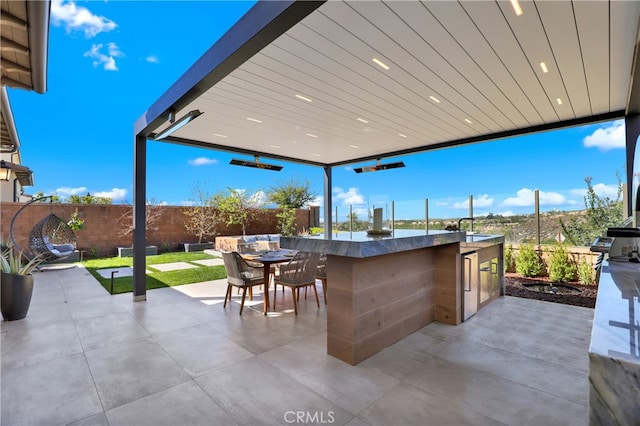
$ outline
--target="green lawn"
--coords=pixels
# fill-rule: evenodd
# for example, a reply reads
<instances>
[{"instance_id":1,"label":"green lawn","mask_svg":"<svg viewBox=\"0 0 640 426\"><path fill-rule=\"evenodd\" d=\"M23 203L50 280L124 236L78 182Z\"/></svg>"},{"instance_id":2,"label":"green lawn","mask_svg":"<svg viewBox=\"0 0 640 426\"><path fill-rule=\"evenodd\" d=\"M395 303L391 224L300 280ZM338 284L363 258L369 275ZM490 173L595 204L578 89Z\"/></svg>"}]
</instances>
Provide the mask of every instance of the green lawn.
<instances>
[{"instance_id":1,"label":"green lawn","mask_svg":"<svg viewBox=\"0 0 640 426\"><path fill-rule=\"evenodd\" d=\"M200 252L175 252L145 257L148 269L154 272L147 273L146 288L150 289L181 285L225 278L226 272L223 265L213 266L204 266L192 262L196 260L211 259L211 256ZM109 292L111 283L110 278L104 278L98 274L96 270L132 266L133 258L114 258L93 259L80 262ZM114 287L113 294L133 292L133 277L119 277L115 274L114 279ZM186 262L192 264L198 268L163 272L153 270L153 265L173 262Z\"/></svg>"}]
</instances>

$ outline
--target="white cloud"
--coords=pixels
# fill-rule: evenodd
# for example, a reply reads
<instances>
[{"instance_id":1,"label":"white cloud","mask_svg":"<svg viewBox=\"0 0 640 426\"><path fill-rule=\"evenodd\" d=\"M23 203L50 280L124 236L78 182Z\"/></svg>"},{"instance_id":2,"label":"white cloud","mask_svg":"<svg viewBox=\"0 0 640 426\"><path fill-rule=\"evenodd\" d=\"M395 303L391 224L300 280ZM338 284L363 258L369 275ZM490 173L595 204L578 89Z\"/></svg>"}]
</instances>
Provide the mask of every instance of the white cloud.
<instances>
[{"instance_id":1,"label":"white cloud","mask_svg":"<svg viewBox=\"0 0 640 426\"><path fill-rule=\"evenodd\" d=\"M500 216L507 217L514 216L514 213L510 210L508 210L503 212L497 213L497 215L502 215Z\"/></svg>"},{"instance_id":2,"label":"white cloud","mask_svg":"<svg viewBox=\"0 0 640 426\"><path fill-rule=\"evenodd\" d=\"M523 188L517 191L517 196L506 198L501 204L501 206L524 207L535 205L535 191L527 188ZM561 205L566 204L566 198L561 194L554 192L549 192L539 191L539 201L541 206L546 205Z\"/></svg>"},{"instance_id":3,"label":"white cloud","mask_svg":"<svg viewBox=\"0 0 640 426\"><path fill-rule=\"evenodd\" d=\"M153 55L150 55L146 57L145 60L147 62L156 64L159 63L159 59L157 56Z\"/></svg>"},{"instance_id":4,"label":"white cloud","mask_svg":"<svg viewBox=\"0 0 640 426\"><path fill-rule=\"evenodd\" d=\"M263 206L267 203L268 199L266 192L260 190L256 192L249 197L248 201L251 205L256 207Z\"/></svg>"},{"instance_id":5,"label":"white cloud","mask_svg":"<svg viewBox=\"0 0 640 426\"><path fill-rule=\"evenodd\" d=\"M495 200L487 195L489 194L483 194L478 197L473 199L474 208L483 208L492 206ZM458 202L454 203L453 208L456 209L469 209L469 201L468 199L462 202Z\"/></svg>"},{"instance_id":6,"label":"white cloud","mask_svg":"<svg viewBox=\"0 0 640 426\"><path fill-rule=\"evenodd\" d=\"M319 195L314 199L307 204L310 206L323 206L324 202L324 196Z\"/></svg>"},{"instance_id":7,"label":"white cloud","mask_svg":"<svg viewBox=\"0 0 640 426\"><path fill-rule=\"evenodd\" d=\"M108 55L101 52L104 46L103 44L93 44L90 50L84 53L84 57L89 57L95 60L92 63L95 68L102 64L105 70L110 71L119 71L114 58L125 56L115 43L108 43L107 46Z\"/></svg>"},{"instance_id":8,"label":"white cloud","mask_svg":"<svg viewBox=\"0 0 640 426\"><path fill-rule=\"evenodd\" d=\"M592 186L594 192L600 197L608 197L615 200L617 198L618 184L609 184L599 183ZM569 191L571 195L584 197L587 193L587 189L585 188L583 189L573 189Z\"/></svg>"},{"instance_id":9,"label":"white cloud","mask_svg":"<svg viewBox=\"0 0 640 426\"><path fill-rule=\"evenodd\" d=\"M62 0L53 0L51 4L51 16L53 24L57 26L64 25L67 32L78 31L84 32L85 38L91 38L102 32L108 32L116 28L117 24L111 20L102 16L98 16L94 14L86 8L81 6L77 6L75 2L70 1L66 2Z\"/></svg>"},{"instance_id":10,"label":"white cloud","mask_svg":"<svg viewBox=\"0 0 640 426\"><path fill-rule=\"evenodd\" d=\"M86 194L88 191L86 187L78 187L74 188L66 187L60 187L54 191L57 195L65 197L72 196L70 195Z\"/></svg>"},{"instance_id":11,"label":"white cloud","mask_svg":"<svg viewBox=\"0 0 640 426\"><path fill-rule=\"evenodd\" d=\"M216 164L218 163L218 160L210 158L204 157L199 157L192 160L188 160L189 165L198 166Z\"/></svg>"},{"instance_id":12,"label":"white cloud","mask_svg":"<svg viewBox=\"0 0 640 426\"><path fill-rule=\"evenodd\" d=\"M597 128L591 135L586 136L583 140L584 146L588 148L595 147L604 152L613 149L625 149L625 128L623 119L610 124L608 127Z\"/></svg>"},{"instance_id":13,"label":"white cloud","mask_svg":"<svg viewBox=\"0 0 640 426\"><path fill-rule=\"evenodd\" d=\"M114 188L109 191L98 191L91 195L98 197L103 197L112 199L112 201L125 201L127 194L127 190L122 188Z\"/></svg>"},{"instance_id":14,"label":"white cloud","mask_svg":"<svg viewBox=\"0 0 640 426\"><path fill-rule=\"evenodd\" d=\"M334 195L337 200L342 201L343 205L356 205L365 204L365 197L359 192L358 188L353 187L349 188L346 192L340 187L335 187L333 190Z\"/></svg>"},{"instance_id":15,"label":"white cloud","mask_svg":"<svg viewBox=\"0 0 640 426\"><path fill-rule=\"evenodd\" d=\"M181 204L182 206L187 207L195 206L198 204L195 201L191 200L184 200L186 201L182 201Z\"/></svg>"},{"instance_id":16,"label":"white cloud","mask_svg":"<svg viewBox=\"0 0 640 426\"><path fill-rule=\"evenodd\" d=\"M447 206L450 204L447 202L436 202L435 205L438 206Z\"/></svg>"}]
</instances>

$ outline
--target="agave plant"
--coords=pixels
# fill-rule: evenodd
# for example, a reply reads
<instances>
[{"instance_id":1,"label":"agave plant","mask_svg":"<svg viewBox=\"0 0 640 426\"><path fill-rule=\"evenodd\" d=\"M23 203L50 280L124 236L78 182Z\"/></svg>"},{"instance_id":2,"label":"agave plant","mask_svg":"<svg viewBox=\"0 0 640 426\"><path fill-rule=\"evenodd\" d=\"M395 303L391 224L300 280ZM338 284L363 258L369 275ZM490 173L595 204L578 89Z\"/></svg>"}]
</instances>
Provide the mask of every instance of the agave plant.
<instances>
[{"instance_id":1,"label":"agave plant","mask_svg":"<svg viewBox=\"0 0 640 426\"><path fill-rule=\"evenodd\" d=\"M12 243L9 243L6 247L3 243L3 249L0 258L0 271L10 274L25 275L30 275L44 260L37 256L25 262L27 259L22 250L18 251Z\"/></svg>"}]
</instances>

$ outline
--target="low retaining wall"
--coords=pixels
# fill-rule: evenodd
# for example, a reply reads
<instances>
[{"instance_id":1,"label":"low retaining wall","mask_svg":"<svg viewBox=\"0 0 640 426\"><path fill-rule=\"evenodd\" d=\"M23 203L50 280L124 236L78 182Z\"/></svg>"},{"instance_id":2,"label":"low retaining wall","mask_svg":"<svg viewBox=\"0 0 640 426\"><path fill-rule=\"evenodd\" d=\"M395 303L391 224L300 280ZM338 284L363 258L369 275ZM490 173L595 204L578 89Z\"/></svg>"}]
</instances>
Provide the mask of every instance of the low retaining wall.
<instances>
[{"instance_id":1,"label":"low retaining wall","mask_svg":"<svg viewBox=\"0 0 640 426\"><path fill-rule=\"evenodd\" d=\"M51 212L66 221L77 210L80 218L84 220L84 229L76 233L78 249L84 251L84 258L93 257L116 256L118 247L130 247L133 243L133 238L122 234L123 226L118 220L132 207L127 205L106 205L34 203L23 210L16 220L14 231L17 242L24 248L28 248L28 236L34 225ZM153 230L147 230L147 244L157 246L160 252L183 250L183 244L197 242L197 238L187 233L184 225L188 218L183 214L184 207L176 206L160 206L162 213ZM255 220L250 223L246 230L247 234L278 234L277 217L278 209L265 209L259 211ZM10 223L16 213L25 203L2 202L0 206L0 235L3 241L10 240ZM309 229L313 216L313 209L298 209L296 213L297 230ZM238 225L227 226L222 222L218 228L218 235L242 235L242 228Z\"/></svg>"}]
</instances>

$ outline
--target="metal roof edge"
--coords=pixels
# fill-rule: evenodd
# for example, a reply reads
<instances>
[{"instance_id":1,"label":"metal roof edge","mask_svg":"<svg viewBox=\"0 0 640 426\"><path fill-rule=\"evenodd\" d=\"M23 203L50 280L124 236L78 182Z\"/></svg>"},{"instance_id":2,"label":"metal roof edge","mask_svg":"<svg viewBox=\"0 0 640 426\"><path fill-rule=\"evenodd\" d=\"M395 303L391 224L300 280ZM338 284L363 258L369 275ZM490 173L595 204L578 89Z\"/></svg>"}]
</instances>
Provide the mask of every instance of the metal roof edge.
<instances>
[{"instance_id":1,"label":"metal roof edge","mask_svg":"<svg viewBox=\"0 0 640 426\"><path fill-rule=\"evenodd\" d=\"M134 134L148 136L164 122L170 110L178 111L202 94L251 57L323 4L326 0L312 1L267 1L258 2L224 34L165 92L152 105L134 124Z\"/></svg>"},{"instance_id":2,"label":"metal roof edge","mask_svg":"<svg viewBox=\"0 0 640 426\"><path fill-rule=\"evenodd\" d=\"M498 132L486 135L482 135L445 142L389 152L384 154L368 156L355 159L338 162L328 165L333 167L380 159L400 156L463 145L472 143L485 142L512 137L525 135L568 127L591 124L599 122L617 119L621 119L625 117L625 110L619 110L593 116L589 116L551 123L547 123L523 128Z\"/></svg>"}]
</instances>

